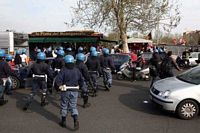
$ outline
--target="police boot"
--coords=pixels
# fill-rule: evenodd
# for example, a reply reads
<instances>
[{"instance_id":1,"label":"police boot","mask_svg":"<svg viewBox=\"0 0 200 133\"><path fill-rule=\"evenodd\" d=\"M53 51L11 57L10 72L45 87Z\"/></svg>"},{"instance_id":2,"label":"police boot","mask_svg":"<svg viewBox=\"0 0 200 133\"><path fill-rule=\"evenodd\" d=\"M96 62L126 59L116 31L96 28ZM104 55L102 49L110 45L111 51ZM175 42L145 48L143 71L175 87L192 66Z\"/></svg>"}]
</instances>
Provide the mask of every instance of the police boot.
<instances>
[{"instance_id":1,"label":"police boot","mask_svg":"<svg viewBox=\"0 0 200 133\"><path fill-rule=\"evenodd\" d=\"M88 103L88 96L84 96L83 99L84 105L83 103L83 108L85 108L90 107L90 105L92 104Z\"/></svg>"},{"instance_id":2,"label":"police boot","mask_svg":"<svg viewBox=\"0 0 200 133\"><path fill-rule=\"evenodd\" d=\"M46 100L46 96L47 95L43 94L41 100L41 105L42 107L49 104L48 103Z\"/></svg>"},{"instance_id":3,"label":"police boot","mask_svg":"<svg viewBox=\"0 0 200 133\"><path fill-rule=\"evenodd\" d=\"M79 129L79 125L78 116L76 115L73 116L74 120L74 130L78 130Z\"/></svg>"},{"instance_id":4,"label":"police boot","mask_svg":"<svg viewBox=\"0 0 200 133\"><path fill-rule=\"evenodd\" d=\"M64 128L65 126L66 128L66 117L62 117L61 119L61 123L60 121L59 125Z\"/></svg>"}]
</instances>

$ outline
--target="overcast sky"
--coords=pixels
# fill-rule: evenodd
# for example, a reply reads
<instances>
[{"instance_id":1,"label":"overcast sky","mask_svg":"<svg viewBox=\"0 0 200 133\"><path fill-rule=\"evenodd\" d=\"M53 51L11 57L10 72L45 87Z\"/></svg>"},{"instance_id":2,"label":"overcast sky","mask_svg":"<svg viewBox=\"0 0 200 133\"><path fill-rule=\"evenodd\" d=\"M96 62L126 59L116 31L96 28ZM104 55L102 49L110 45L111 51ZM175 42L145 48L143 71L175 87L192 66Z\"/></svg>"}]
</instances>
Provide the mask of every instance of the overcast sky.
<instances>
[{"instance_id":1,"label":"overcast sky","mask_svg":"<svg viewBox=\"0 0 200 133\"><path fill-rule=\"evenodd\" d=\"M83 27L77 27L71 28L65 25L64 22L70 22L72 14L72 11L70 7L74 6L76 4L76 0L0 0L0 31L4 31L8 29L14 30L18 32L24 32L29 33L39 31L63 31L72 30L83 29ZM181 15L182 17L180 25L175 29L174 28L173 33L181 33L185 31L192 30L200 30L200 0L178 0L182 2L181 9Z\"/></svg>"}]
</instances>

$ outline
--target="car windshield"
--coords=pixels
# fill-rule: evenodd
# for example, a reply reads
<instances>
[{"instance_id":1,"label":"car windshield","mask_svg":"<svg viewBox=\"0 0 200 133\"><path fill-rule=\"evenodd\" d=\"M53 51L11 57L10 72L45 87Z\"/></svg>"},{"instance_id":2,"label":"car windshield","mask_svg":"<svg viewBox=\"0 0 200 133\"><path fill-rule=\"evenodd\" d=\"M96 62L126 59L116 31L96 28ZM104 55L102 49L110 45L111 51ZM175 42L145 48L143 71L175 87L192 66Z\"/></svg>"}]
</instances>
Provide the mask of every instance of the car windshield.
<instances>
[{"instance_id":1,"label":"car windshield","mask_svg":"<svg viewBox=\"0 0 200 133\"><path fill-rule=\"evenodd\" d=\"M178 75L177 78L183 81L194 84L198 84L196 85L200 84L200 66L193 68L183 73Z\"/></svg>"}]
</instances>

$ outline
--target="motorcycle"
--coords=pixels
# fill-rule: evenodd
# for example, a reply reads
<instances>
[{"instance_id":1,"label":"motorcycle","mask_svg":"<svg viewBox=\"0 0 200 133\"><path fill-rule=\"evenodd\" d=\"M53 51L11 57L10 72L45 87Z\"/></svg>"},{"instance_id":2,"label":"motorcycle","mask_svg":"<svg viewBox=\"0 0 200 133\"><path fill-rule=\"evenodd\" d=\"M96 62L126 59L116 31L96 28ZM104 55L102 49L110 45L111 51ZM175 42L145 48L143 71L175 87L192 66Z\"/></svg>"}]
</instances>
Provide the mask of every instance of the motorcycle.
<instances>
[{"instance_id":1,"label":"motorcycle","mask_svg":"<svg viewBox=\"0 0 200 133\"><path fill-rule=\"evenodd\" d=\"M125 63L120 66L120 71L117 72L117 79L119 80L128 79L132 79L133 77L133 72L131 68L129 66L128 62ZM149 75L149 68L142 69L141 67L136 67L136 73L135 71L136 75L136 79L139 80L149 80L150 76Z\"/></svg>"}]
</instances>

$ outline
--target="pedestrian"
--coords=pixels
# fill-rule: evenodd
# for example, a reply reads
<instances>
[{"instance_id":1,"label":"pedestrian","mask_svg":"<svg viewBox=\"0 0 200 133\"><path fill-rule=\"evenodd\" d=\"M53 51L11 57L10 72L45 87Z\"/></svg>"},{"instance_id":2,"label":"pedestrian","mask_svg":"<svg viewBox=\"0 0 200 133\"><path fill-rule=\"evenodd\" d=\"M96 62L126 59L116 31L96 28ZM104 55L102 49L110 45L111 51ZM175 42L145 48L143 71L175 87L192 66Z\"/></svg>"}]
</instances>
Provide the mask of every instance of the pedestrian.
<instances>
[{"instance_id":1,"label":"pedestrian","mask_svg":"<svg viewBox=\"0 0 200 133\"><path fill-rule=\"evenodd\" d=\"M5 100L4 97L4 93L6 82L11 73L11 69L7 62L4 60L5 56L5 50L1 49L0 50L0 105L3 105L7 103L8 101L9 100Z\"/></svg>"},{"instance_id":2,"label":"pedestrian","mask_svg":"<svg viewBox=\"0 0 200 133\"><path fill-rule=\"evenodd\" d=\"M150 62L149 69L150 75L152 78L151 82L150 87L151 88L153 84L156 80L158 76L159 70L159 66L158 61L157 63L154 53L151 59L150 58Z\"/></svg>"},{"instance_id":3,"label":"pedestrian","mask_svg":"<svg viewBox=\"0 0 200 133\"><path fill-rule=\"evenodd\" d=\"M76 66L80 71L84 79L84 83L83 86L87 92L88 92L88 89L87 89L89 85L92 86L93 89L91 78L90 80L90 76L88 70L88 69L84 62L85 60L85 55L82 53L78 53L76 57L77 61L76 59ZM88 93L85 93L84 92L83 99L83 103L84 101L83 107L85 108L90 106L90 103L88 103Z\"/></svg>"},{"instance_id":4,"label":"pedestrian","mask_svg":"<svg viewBox=\"0 0 200 133\"><path fill-rule=\"evenodd\" d=\"M105 91L109 91L111 86L112 86L112 71L115 72L116 72L116 71L113 61L112 57L109 55L109 49L105 48L104 47L102 51L103 53L102 57L101 55L100 58L100 65L102 69L103 77L103 81L106 89L105 90Z\"/></svg>"},{"instance_id":5,"label":"pedestrian","mask_svg":"<svg viewBox=\"0 0 200 133\"><path fill-rule=\"evenodd\" d=\"M183 70L181 69L180 69L175 60L175 59L172 58L172 51L168 51L166 58L165 57L160 65L160 69L159 74L161 79L169 77L173 77L174 75L173 71L173 67L174 67L179 71Z\"/></svg>"},{"instance_id":6,"label":"pedestrian","mask_svg":"<svg viewBox=\"0 0 200 133\"><path fill-rule=\"evenodd\" d=\"M26 49L24 47L22 50L22 54L20 56L21 58L23 68L25 66L27 66L27 60Z\"/></svg>"},{"instance_id":7,"label":"pedestrian","mask_svg":"<svg viewBox=\"0 0 200 133\"><path fill-rule=\"evenodd\" d=\"M41 106L44 106L48 104L47 100L46 102L47 86L47 76L51 76L52 75L50 69L50 68L45 62L46 56L44 52L41 52L37 54L37 61L32 64L29 68L28 72L31 73L33 78L32 83L32 89L27 101L23 109L24 110L26 111L30 106L34 98L34 97L39 89L42 89Z\"/></svg>"},{"instance_id":8,"label":"pedestrian","mask_svg":"<svg viewBox=\"0 0 200 133\"><path fill-rule=\"evenodd\" d=\"M13 82L12 84L11 76L8 76L5 87L5 91L7 95L11 95L12 93L12 91L13 87L12 89ZM7 54L5 58L7 63L8 63L8 64L11 69L12 61L13 58L11 54Z\"/></svg>"},{"instance_id":9,"label":"pedestrian","mask_svg":"<svg viewBox=\"0 0 200 133\"><path fill-rule=\"evenodd\" d=\"M75 63L74 58L72 55L67 55L64 57L65 65L65 66L58 75L56 79L56 84L60 86L59 87L61 90L61 119L60 126L65 127L66 127L66 117L69 110L74 120L74 128L75 130L79 129L78 112L77 105L78 93L78 89L81 88L83 92L83 93L87 93L87 89L83 88L84 84L84 80L82 75L78 68L75 67Z\"/></svg>"},{"instance_id":10,"label":"pedestrian","mask_svg":"<svg viewBox=\"0 0 200 133\"><path fill-rule=\"evenodd\" d=\"M14 61L16 67L19 68L22 66L22 60L20 56L22 54L21 50L17 50L16 53Z\"/></svg>"},{"instance_id":11,"label":"pedestrian","mask_svg":"<svg viewBox=\"0 0 200 133\"><path fill-rule=\"evenodd\" d=\"M98 75L102 73L100 67L100 62L99 60L97 51L92 51L91 54L88 59L86 63L86 64L88 68L89 73L92 81L93 89L94 89L93 92L93 96L97 96L98 85L97 84L97 77L100 76Z\"/></svg>"}]
</instances>

